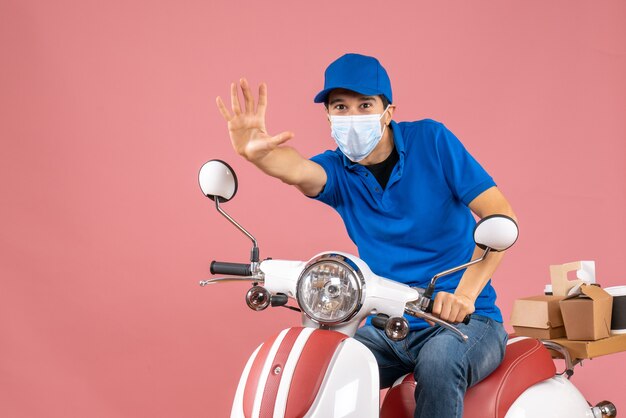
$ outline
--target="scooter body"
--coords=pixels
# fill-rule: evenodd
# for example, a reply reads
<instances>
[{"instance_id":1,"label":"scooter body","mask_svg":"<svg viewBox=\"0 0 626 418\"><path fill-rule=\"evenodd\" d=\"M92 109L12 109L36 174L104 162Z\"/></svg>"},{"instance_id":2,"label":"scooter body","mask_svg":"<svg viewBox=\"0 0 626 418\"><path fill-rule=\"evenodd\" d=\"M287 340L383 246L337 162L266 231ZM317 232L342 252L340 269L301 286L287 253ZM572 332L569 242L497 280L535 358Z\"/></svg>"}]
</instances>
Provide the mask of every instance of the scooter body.
<instances>
[{"instance_id":1,"label":"scooter body","mask_svg":"<svg viewBox=\"0 0 626 418\"><path fill-rule=\"evenodd\" d=\"M577 388L563 375L557 375L549 379L536 384L528 388L511 406L506 414L505 418L527 418L531 417L562 418L568 417L575 418L601 418L602 414L590 407L589 404Z\"/></svg>"},{"instance_id":2,"label":"scooter body","mask_svg":"<svg viewBox=\"0 0 626 418\"><path fill-rule=\"evenodd\" d=\"M376 360L368 349L358 341L338 332L304 327L285 329L259 346L248 361L241 377L231 411L231 418L268 417L295 417L374 418L379 417L379 378ZM513 402L504 418L525 418L534 417L557 418L602 418L602 414L590 406L584 397L565 375L555 375L550 378L530 386ZM411 404L413 400L410 391L403 402ZM485 404L485 410L489 410L489 406Z\"/></svg>"},{"instance_id":3,"label":"scooter body","mask_svg":"<svg viewBox=\"0 0 626 418\"><path fill-rule=\"evenodd\" d=\"M259 346L250 358L240 379L231 413L231 418L268 417L379 417L379 374L375 358L365 346L352 337L357 330L353 325L339 324L333 327L324 327L302 314L303 326L285 329ZM602 414L590 407L584 397L565 375L553 374L549 378L529 386L511 405L504 418L546 417L551 418L601 418ZM376 276L362 264L363 271L372 275L368 281L370 296L367 312L382 310L397 313L410 300L416 297L414 289ZM289 277L299 277L307 263L278 260L269 260L261 263L260 269L265 272L265 287L273 293L284 293L294 297L297 287ZM403 402L410 404L414 401L410 392ZM364 318L357 316L352 321L358 323ZM364 263L352 256L357 264ZM333 254L345 256L349 255L337 252Z\"/></svg>"},{"instance_id":4,"label":"scooter body","mask_svg":"<svg viewBox=\"0 0 626 418\"><path fill-rule=\"evenodd\" d=\"M203 194L215 201L216 209L253 242L250 263L211 262L211 273L231 276L201 281L202 286L225 282L247 282L252 284L246 295L246 304L257 312L271 306L281 306L302 312L302 326L285 329L259 346L248 360L236 391L231 417L266 418L321 417L325 418L412 417L414 408L413 391L410 379L401 379L399 386L390 388L381 411L379 407L379 375L375 357L365 346L353 338L359 325L367 317L373 315L372 324L383 331L391 340L402 341L410 331L404 315L421 318L445 328L467 342L467 337L453 325L431 314L435 286L437 278L459 271L484 260L491 251L504 251L516 241L518 232L516 223L506 216L492 215L478 222L474 231L474 241L484 252L481 257L435 275L426 289L418 289L378 276L372 272L364 261L352 255L340 252L323 252L307 261L260 260L257 243L253 236L221 209L220 204L230 200L237 190L236 176L228 165L218 160L211 160L201 168L199 179ZM547 417L552 418L597 418L616 416L615 406L607 402L591 408L577 389L566 377L554 374L554 365L546 348L535 340L530 340L532 347L526 352L508 347L503 364L484 380L467 391L465 404L473 404L472 416L503 418ZM574 367L564 349L569 377ZM296 300L298 307L288 306L287 302ZM535 369L543 372L533 375Z\"/></svg>"}]
</instances>

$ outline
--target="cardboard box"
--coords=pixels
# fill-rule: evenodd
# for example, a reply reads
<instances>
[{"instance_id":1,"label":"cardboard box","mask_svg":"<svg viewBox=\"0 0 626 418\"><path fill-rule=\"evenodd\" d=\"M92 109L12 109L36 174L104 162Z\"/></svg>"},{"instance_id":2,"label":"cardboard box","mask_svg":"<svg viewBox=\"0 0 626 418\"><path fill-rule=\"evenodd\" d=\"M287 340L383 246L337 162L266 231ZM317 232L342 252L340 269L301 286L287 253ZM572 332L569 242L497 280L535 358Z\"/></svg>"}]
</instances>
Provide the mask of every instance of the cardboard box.
<instances>
[{"instance_id":1,"label":"cardboard box","mask_svg":"<svg viewBox=\"0 0 626 418\"><path fill-rule=\"evenodd\" d=\"M575 294L567 297L559 302L568 340L597 340L609 337L611 328L612 296L598 286L587 285L583 284Z\"/></svg>"},{"instance_id":2,"label":"cardboard box","mask_svg":"<svg viewBox=\"0 0 626 418\"><path fill-rule=\"evenodd\" d=\"M511 322L514 328L516 334L529 337L543 339L551 339L565 336L566 335L562 316L559 303L563 298L562 296L554 296L541 295L517 299L514 303L511 319Z\"/></svg>"},{"instance_id":3,"label":"cardboard box","mask_svg":"<svg viewBox=\"0 0 626 418\"><path fill-rule=\"evenodd\" d=\"M567 296L571 289L584 283L590 284L595 282L595 261L577 261L558 265L551 265L550 268L551 283L554 296ZM568 274L574 271L577 279L571 280L568 279Z\"/></svg>"},{"instance_id":4,"label":"cardboard box","mask_svg":"<svg viewBox=\"0 0 626 418\"><path fill-rule=\"evenodd\" d=\"M589 359L605 355L626 351L626 334L620 334L596 341L574 341L564 338L560 338L552 340L556 343L566 348L569 352L572 358L583 359Z\"/></svg>"}]
</instances>

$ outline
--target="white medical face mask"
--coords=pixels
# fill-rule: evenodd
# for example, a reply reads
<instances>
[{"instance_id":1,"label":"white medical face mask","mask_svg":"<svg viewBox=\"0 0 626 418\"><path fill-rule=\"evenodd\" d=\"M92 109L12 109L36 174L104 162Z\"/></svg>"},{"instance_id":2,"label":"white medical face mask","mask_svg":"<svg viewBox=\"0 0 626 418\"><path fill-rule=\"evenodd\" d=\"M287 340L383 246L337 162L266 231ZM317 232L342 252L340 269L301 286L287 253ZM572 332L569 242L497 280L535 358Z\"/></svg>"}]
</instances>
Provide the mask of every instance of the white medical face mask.
<instances>
[{"instance_id":1,"label":"white medical face mask","mask_svg":"<svg viewBox=\"0 0 626 418\"><path fill-rule=\"evenodd\" d=\"M380 120L386 112L389 107L388 105L383 114L359 115L344 116L330 115L329 117L331 124L331 134L341 151L353 162L359 162L368 156L380 142L385 129L381 127Z\"/></svg>"}]
</instances>

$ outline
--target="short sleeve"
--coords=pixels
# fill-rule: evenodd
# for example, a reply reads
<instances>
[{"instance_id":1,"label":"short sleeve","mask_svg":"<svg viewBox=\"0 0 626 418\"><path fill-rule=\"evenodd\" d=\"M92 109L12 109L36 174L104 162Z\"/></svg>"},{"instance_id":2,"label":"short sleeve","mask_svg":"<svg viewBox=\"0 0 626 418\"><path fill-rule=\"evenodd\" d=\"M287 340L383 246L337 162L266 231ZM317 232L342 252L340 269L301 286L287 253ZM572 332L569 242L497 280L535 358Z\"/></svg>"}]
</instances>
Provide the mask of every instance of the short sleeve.
<instances>
[{"instance_id":1,"label":"short sleeve","mask_svg":"<svg viewBox=\"0 0 626 418\"><path fill-rule=\"evenodd\" d=\"M437 152L441 163L446 182L455 197L467 205L475 198L484 191L496 185L493 179L465 148L455 135L443 125L440 126L436 141Z\"/></svg>"},{"instance_id":2,"label":"short sleeve","mask_svg":"<svg viewBox=\"0 0 626 418\"><path fill-rule=\"evenodd\" d=\"M338 184L337 186L338 178L338 170L341 169L342 162L336 152L328 150L311 158L310 160L320 165L325 170L327 177L326 183L322 191L316 196L310 196L310 198L318 200L331 206L332 207L337 207L338 201Z\"/></svg>"}]
</instances>

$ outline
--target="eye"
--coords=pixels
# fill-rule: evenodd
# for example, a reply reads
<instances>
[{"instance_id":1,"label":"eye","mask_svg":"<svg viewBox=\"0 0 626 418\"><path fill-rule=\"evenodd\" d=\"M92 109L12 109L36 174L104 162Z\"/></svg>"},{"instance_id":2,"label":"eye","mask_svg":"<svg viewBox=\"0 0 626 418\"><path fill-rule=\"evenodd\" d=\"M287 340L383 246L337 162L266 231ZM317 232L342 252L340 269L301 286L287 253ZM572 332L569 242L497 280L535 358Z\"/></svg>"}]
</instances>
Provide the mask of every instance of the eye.
<instances>
[{"instance_id":1,"label":"eye","mask_svg":"<svg viewBox=\"0 0 626 418\"><path fill-rule=\"evenodd\" d=\"M346 108L347 107L343 104L337 104L334 108L334 109L339 110L345 110Z\"/></svg>"},{"instance_id":2,"label":"eye","mask_svg":"<svg viewBox=\"0 0 626 418\"><path fill-rule=\"evenodd\" d=\"M361 107L365 109L368 109L372 107L372 104L367 102L361 104Z\"/></svg>"}]
</instances>

